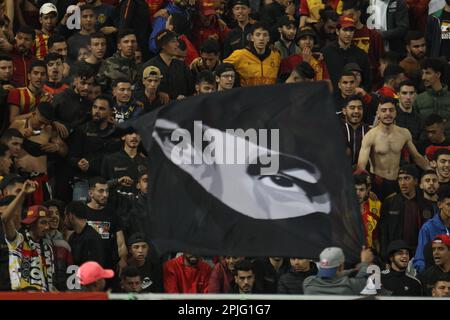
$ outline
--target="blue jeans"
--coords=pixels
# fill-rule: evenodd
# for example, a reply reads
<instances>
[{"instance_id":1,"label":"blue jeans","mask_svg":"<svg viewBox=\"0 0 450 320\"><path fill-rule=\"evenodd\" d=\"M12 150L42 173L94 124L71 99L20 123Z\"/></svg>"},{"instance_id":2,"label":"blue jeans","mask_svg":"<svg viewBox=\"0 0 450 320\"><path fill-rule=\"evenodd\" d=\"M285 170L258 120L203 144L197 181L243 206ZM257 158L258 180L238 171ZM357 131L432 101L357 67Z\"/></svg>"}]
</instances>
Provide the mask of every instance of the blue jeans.
<instances>
[{"instance_id":1,"label":"blue jeans","mask_svg":"<svg viewBox=\"0 0 450 320\"><path fill-rule=\"evenodd\" d=\"M88 192L89 188L87 179L80 179L75 182L73 188L73 201L81 201L86 202L88 197Z\"/></svg>"}]
</instances>

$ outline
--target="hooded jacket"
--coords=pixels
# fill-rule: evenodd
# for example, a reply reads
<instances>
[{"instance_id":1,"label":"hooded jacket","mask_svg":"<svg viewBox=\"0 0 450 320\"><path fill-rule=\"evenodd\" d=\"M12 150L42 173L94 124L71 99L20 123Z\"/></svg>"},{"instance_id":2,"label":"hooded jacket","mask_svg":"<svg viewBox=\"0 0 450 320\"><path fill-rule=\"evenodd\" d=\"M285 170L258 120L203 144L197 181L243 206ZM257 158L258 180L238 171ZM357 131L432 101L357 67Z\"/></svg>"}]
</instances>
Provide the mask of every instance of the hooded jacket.
<instances>
[{"instance_id":1,"label":"hooded jacket","mask_svg":"<svg viewBox=\"0 0 450 320\"><path fill-rule=\"evenodd\" d=\"M439 213L439 210L436 210L434 215L432 219L428 220L421 228L419 234L418 243L413 263L416 270L420 273L424 271L425 267L424 248L426 244L433 240L437 235L444 234L450 235L450 228L444 225Z\"/></svg>"}]
</instances>

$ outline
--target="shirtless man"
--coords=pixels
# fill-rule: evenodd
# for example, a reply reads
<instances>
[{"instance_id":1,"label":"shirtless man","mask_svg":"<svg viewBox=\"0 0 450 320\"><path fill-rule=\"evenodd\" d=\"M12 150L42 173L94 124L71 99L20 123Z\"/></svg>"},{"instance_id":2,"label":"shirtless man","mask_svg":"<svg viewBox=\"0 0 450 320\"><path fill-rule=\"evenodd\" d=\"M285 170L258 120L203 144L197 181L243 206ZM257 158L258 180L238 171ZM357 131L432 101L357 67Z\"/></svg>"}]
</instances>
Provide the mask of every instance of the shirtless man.
<instances>
[{"instance_id":1,"label":"shirtless man","mask_svg":"<svg viewBox=\"0 0 450 320\"><path fill-rule=\"evenodd\" d=\"M20 171L29 175L31 179L39 183L38 189L33 194L31 205L40 204L45 200L49 200L50 192L47 183L49 179L47 173L47 155L52 153L64 157L67 153L67 146L52 127L51 123L55 119L54 110L50 103L40 103L35 110L31 113L31 117L27 119L14 120L10 127L18 130L24 135L23 152L16 161L16 166Z\"/></svg>"},{"instance_id":2,"label":"shirtless man","mask_svg":"<svg viewBox=\"0 0 450 320\"><path fill-rule=\"evenodd\" d=\"M410 155L416 164L424 170L429 169L429 163L423 156L419 154L412 141L412 137L408 129L402 128L395 125L396 110L395 107L395 100L391 98L381 98L377 110L378 125L372 129L364 136L358 160L358 169L365 170L369 159L371 166L371 171L374 175L374 191L382 200L390 194L396 192L397 186L397 179L401 156L402 149L406 147Z\"/></svg>"}]
</instances>

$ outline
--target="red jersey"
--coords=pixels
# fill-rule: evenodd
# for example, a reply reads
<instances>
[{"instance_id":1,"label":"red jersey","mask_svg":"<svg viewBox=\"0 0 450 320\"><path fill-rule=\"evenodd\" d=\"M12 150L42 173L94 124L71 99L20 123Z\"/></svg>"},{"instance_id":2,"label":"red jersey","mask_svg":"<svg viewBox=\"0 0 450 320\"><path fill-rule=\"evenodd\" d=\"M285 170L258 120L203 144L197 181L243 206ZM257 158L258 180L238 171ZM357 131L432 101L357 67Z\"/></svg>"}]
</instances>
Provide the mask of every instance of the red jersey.
<instances>
[{"instance_id":1,"label":"red jersey","mask_svg":"<svg viewBox=\"0 0 450 320\"><path fill-rule=\"evenodd\" d=\"M211 272L211 267L201 259L195 267L184 264L184 255L180 256L170 260L165 263L163 268L164 274L164 288L166 293L207 293L208 285Z\"/></svg>"},{"instance_id":2,"label":"red jersey","mask_svg":"<svg viewBox=\"0 0 450 320\"><path fill-rule=\"evenodd\" d=\"M20 114L26 114L34 111L36 107L40 102L40 96L36 97L27 87L23 87L10 90L8 96L7 103L11 105L15 105L19 107Z\"/></svg>"}]
</instances>

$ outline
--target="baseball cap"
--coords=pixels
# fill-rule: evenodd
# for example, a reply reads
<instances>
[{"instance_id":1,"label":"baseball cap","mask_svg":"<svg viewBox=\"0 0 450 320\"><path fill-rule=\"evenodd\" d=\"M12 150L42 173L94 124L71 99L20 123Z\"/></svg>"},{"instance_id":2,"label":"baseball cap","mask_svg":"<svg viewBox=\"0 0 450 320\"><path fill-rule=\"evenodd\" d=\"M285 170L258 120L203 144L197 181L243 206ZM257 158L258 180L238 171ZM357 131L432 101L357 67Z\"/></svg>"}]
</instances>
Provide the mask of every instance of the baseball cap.
<instances>
[{"instance_id":1,"label":"baseball cap","mask_svg":"<svg viewBox=\"0 0 450 320\"><path fill-rule=\"evenodd\" d=\"M347 28L351 27L355 28L356 24L355 20L350 16L346 15L341 15L338 22L338 26L340 26L340 28Z\"/></svg>"},{"instance_id":2,"label":"baseball cap","mask_svg":"<svg viewBox=\"0 0 450 320\"><path fill-rule=\"evenodd\" d=\"M362 73L362 70L360 66L356 63L352 62L353 63L347 63L344 67L344 71L347 72L358 71L356 72Z\"/></svg>"},{"instance_id":3,"label":"baseball cap","mask_svg":"<svg viewBox=\"0 0 450 320\"><path fill-rule=\"evenodd\" d=\"M320 255L319 269L318 276L324 278L329 278L333 277L336 273L339 266L344 263L345 259L344 253L341 248L335 247L324 248Z\"/></svg>"},{"instance_id":4,"label":"baseball cap","mask_svg":"<svg viewBox=\"0 0 450 320\"><path fill-rule=\"evenodd\" d=\"M57 15L58 13L57 9L55 5L51 3L46 3L41 6L39 11L39 15L47 14L51 12L55 12Z\"/></svg>"},{"instance_id":5,"label":"baseball cap","mask_svg":"<svg viewBox=\"0 0 450 320\"><path fill-rule=\"evenodd\" d=\"M161 75L160 69L154 66L149 66L145 68L143 72L143 79L146 79L150 77L154 77L160 79L164 76Z\"/></svg>"},{"instance_id":6,"label":"baseball cap","mask_svg":"<svg viewBox=\"0 0 450 320\"><path fill-rule=\"evenodd\" d=\"M232 7L236 6L237 5L244 5L250 8L250 5L249 0L234 0L232 3Z\"/></svg>"},{"instance_id":7,"label":"baseball cap","mask_svg":"<svg viewBox=\"0 0 450 320\"><path fill-rule=\"evenodd\" d=\"M161 31L156 35L156 43L159 49L163 48L161 47L163 46L170 41L175 38L177 38L177 34L175 32L165 29Z\"/></svg>"},{"instance_id":8,"label":"baseball cap","mask_svg":"<svg viewBox=\"0 0 450 320\"><path fill-rule=\"evenodd\" d=\"M398 175L403 174L409 175L417 179L419 178L419 174L418 170L415 165L411 164L406 164L401 167L398 172Z\"/></svg>"},{"instance_id":9,"label":"baseball cap","mask_svg":"<svg viewBox=\"0 0 450 320\"><path fill-rule=\"evenodd\" d=\"M138 232L131 235L128 240L128 245L130 246L136 243L138 243L143 242L148 243L147 239L146 239L144 234L139 232Z\"/></svg>"},{"instance_id":10,"label":"baseball cap","mask_svg":"<svg viewBox=\"0 0 450 320\"><path fill-rule=\"evenodd\" d=\"M21 183L25 182L26 179L23 177L17 174L9 174L5 176L4 176L2 180L0 182L0 190L2 190L8 186L17 182L21 182Z\"/></svg>"},{"instance_id":11,"label":"baseball cap","mask_svg":"<svg viewBox=\"0 0 450 320\"><path fill-rule=\"evenodd\" d=\"M302 38L308 35L314 37L312 38L316 39L316 35L317 36L315 32L312 28L308 26L304 26L299 29L297 33L296 40L297 42Z\"/></svg>"},{"instance_id":12,"label":"baseball cap","mask_svg":"<svg viewBox=\"0 0 450 320\"><path fill-rule=\"evenodd\" d=\"M284 15L277 19L277 23L278 27L293 25L296 26L296 21L292 16Z\"/></svg>"},{"instance_id":13,"label":"baseball cap","mask_svg":"<svg viewBox=\"0 0 450 320\"><path fill-rule=\"evenodd\" d=\"M434 238L433 243L442 243L446 245L448 247L450 247L450 236L445 234L440 234L442 235L438 235Z\"/></svg>"},{"instance_id":14,"label":"baseball cap","mask_svg":"<svg viewBox=\"0 0 450 320\"><path fill-rule=\"evenodd\" d=\"M114 277L114 271L110 269L104 269L101 265L93 261L89 261L82 264L77 271L77 277L81 285L88 285L98 280L102 279L106 279Z\"/></svg>"},{"instance_id":15,"label":"baseball cap","mask_svg":"<svg viewBox=\"0 0 450 320\"><path fill-rule=\"evenodd\" d=\"M198 4L199 10L202 15L207 16L216 14L216 12L214 0L201 0L197 2Z\"/></svg>"},{"instance_id":16,"label":"baseball cap","mask_svg":"<svg viewBox=\"0 0 450 320\"><path fill-rule=\"evenodd\" d=\"M37 205L33 205L35 206L30 206L27 211L26 217L22 220L22 224L30 225L42 217L50 217L50 215L47 208L43 206Z\"/></svg>"}]
</instances>

